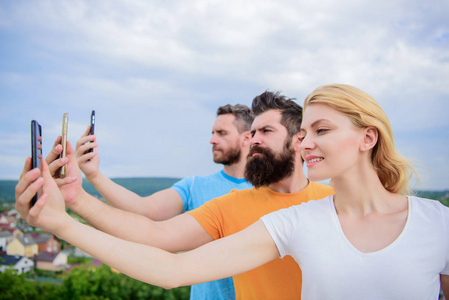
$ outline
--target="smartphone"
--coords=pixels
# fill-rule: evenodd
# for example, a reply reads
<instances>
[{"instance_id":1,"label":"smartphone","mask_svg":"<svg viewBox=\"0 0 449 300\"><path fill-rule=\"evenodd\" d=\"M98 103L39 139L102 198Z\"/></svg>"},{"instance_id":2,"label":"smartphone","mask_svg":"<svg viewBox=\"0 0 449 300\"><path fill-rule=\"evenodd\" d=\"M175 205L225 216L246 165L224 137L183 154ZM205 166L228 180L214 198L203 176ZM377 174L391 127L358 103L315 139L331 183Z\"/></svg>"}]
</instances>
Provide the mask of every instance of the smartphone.
<instances>
[{"instance_id":1,"label":"smartphone","mask_svg":"<svg viewBox=\"0 0 449 300\"><path fill-rule=\"evenodd\" d=\"M67 140L68 120L68 113L64 113L63 116L61 140L61 144L63 148L61 155L60 153L60 158L62 158L66 157L66 148ZM60 178L64 178L66 174L66 165L65 165L61 167L60 172Z\"/></svg>"},{"instance_id":2,"label":"smartphone","mask_svg":"<svg viewBox=\"0 0 449 300\"><path fill-rule=\"evenodd\" d=\"M93 135L94 134L95 126L95 110L92 110L90 120L90 130L89 135ZM88 150L85 152L88 153L93 152L93 148L92 148Z\"/></svg>"},{"instance_id":3,"label":"smartphone","mask_svg":"<svg viewBox=\"0 0 449 300\"><path fill-rule=\"evenodd\" d=\"M35 120L31 120L31 155L32 169L40 167L40 160L42 157L42 128L40 124ZM36 193L33 197L31 202L31 206L33 206L36 202L38 198L38 194Z\"/></svg>"}]
</instances>

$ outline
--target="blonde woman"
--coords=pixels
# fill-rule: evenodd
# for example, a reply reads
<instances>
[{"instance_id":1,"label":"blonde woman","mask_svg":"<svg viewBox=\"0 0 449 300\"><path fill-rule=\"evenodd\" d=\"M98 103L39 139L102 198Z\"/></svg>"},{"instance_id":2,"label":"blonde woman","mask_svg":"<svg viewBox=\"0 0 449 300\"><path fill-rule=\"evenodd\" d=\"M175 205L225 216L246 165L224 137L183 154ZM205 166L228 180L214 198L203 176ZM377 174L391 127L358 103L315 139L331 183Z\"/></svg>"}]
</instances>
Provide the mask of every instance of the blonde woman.
<instances>
[{"instance_id":1,"label":"blonde woman","mask_svg":"<svg viewBox=\"0 0 449 300\"><path fill-rule=\"evenodd\" d=\"M179 254L173 254L154 248L121 240L76 222L65 213L63 198L43 161L43 178L39 178L40 170L30 170L28 159L16 190L16 207L29 224L51 232L77 246L111 266L137 279L167 288L219 279L251 270L280 256L291 255L301 267L303 274L302 299L437 299L440 287L449 298L449 209L438 202L405 195L408 191L408 182L413 171L407 161L396 152L391 128L387 117L376 101L362 91L350 86L333 84L317 88L305 99L303 120L299 137L302 141L299 147L308 169L309 178L315 181L331 178L336 195L271 213L241 232L205 245L195 250ZM29 209L29 201L42 185L44 193L33 208Z\"/></svg>"}]
</instances>

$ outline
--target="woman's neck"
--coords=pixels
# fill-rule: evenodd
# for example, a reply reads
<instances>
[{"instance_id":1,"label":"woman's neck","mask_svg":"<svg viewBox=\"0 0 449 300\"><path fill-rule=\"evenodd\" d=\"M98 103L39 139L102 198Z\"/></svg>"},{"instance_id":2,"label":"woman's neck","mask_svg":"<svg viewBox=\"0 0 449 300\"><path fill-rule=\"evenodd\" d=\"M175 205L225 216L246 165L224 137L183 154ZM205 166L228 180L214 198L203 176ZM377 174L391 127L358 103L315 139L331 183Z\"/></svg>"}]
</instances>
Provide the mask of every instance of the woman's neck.
<instances>
[{"instance_id":1,"label":"woman's neck","mask_svg":"<svg viewBox=\"0 0 449 300\"><path fill-rule=\"evenodd\" d=\"M370 168L356 174L345 174L332 179L332 184L335 191L334 201L337 213L341 213L362 216L377 212L384 213L395 209L396 203L392 200L400 197L405 200L405 197L389 192L382 184L374 168Z\"/></svg>"}]
</instances>

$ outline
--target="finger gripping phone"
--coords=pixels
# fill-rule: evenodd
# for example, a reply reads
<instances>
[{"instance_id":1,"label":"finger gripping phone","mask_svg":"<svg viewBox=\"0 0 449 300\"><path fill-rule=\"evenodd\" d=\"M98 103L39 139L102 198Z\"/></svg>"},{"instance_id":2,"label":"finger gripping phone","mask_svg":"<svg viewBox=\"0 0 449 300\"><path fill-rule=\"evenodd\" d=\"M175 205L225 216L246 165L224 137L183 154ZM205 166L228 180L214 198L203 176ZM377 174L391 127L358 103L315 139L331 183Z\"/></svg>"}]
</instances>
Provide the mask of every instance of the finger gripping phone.
<instances>
[{"instance_id":1,"label":"finger gripping phone","mask_svg":"<svg viewBox=\"0 0 449 300\"><path fill-rule=\"evenodd\" d=\"M31 120L31 159L32 169L40 167L40 160L42 157L42 128L40 124L35 120ZM36 193L33 197L31 201L31 206L33 206L36 202L38 198L38 194Z\"/></svg>"},{"instance_id":2,"label":"finger gripping phone","mask_svg":"<svg viewBox=\"0 0 449 300\"><path fill-rule=\"evenodd\" d=\"M64 113L63 116L61 142L61 144L63 148L61 155L60 153L60 158L62 158L66 157L66 148L67 140L68 120L68 113ZM60 172L60 178L64 178L66 174L66 165L65 165L61 167Z\"/></svg>"}]
</instances>

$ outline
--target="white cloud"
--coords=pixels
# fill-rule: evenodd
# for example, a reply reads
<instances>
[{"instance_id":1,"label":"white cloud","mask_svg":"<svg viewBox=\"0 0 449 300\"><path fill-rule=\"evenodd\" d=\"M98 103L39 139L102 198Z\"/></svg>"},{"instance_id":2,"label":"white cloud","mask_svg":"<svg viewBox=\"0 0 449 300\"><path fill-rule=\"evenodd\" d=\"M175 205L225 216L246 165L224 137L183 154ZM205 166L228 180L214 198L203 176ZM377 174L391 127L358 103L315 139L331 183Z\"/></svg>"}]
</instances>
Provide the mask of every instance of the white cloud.
<instances>
[{"instance_id":1,"label":"white cloud","mask_svg":"<svg viewBox=\"0 0 449 300\"><path fill-rule=\"evenodd\" d=\"M448 139L443 130L448 129L449 93L449 24L447 17L449 6L448 2L398 1L205 1L139 1L135 0L104 2L43 0L5 3L0 4L0 33L7 47L1 53L5 60L0 79L2 115L0 121L1 126L15 128L11 136L2 136L1 154L10 142L17 148L28 147L29 120L35 118L45 125L46 148L60 132L62 112L69 111L69 139L74 144L87 127L91 108L98 111L98 136L103 169L111 176L126 174L186 176L196 172L204 174L219 167L211 162L208 141L216 107L223 104L242 102L249 105L253 97L267 89L278 90L302 103L303 98L319 85L335 82L351 84L366 91L379 101L390 117L396 134L407 139L407 147L418 149L412 156L427 155L426 146L410 137L412 132L441 132L441 140ZM449 165L449 155L437 148L438 165ZM426 184L434 186L448 186L433 176ZM431 170L432 176L444 174L443 168ZM0 179L7 173L0 171Z\"/></svg>"}]
</instances>

